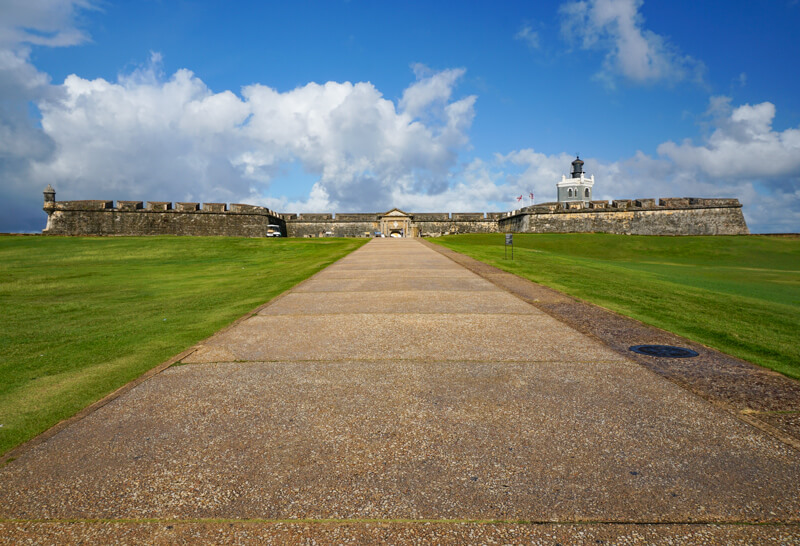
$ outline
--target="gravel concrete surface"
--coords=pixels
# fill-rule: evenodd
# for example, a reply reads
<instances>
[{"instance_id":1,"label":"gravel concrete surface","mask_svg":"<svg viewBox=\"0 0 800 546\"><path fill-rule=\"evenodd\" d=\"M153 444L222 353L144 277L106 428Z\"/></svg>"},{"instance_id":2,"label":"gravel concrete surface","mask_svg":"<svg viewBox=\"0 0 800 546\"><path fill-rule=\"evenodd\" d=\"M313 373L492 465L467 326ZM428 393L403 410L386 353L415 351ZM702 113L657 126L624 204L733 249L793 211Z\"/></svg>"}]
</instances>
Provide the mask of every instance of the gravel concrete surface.
<instances>
[{"instance_id":1,"label":"gravel concrete surface","mask_svg":"<svg viewBox=\"0 0 800 546\"><path fill-rule=\"evenodd\" d=\"M66 524L40 522L0 523L0 544L109 544L134 545L230 544L234 545L335 544L369 545L376 544L433 544L456 545L472 544L537 545L666 545L783 545L800 543L800 529L786 526L718 525L671 524L667 525L564 524L448 523L427 522L423 523L354 522L334 523L259 522L178 522L109 523L73 522Z\"/></svg>"},{"instance_id":2,"label":"gravel concrete surface","mask_svg":"<svg viewBox=\"0 0 800 546\"><path fill-rule=\"evenodd\" d=\"M205 341L179 365L154 376L41 443L32 446L0 469L0 543L375 543L516 543L721 544L800 543L800 451L650 370L594 337L586 335L414 240L376 239L261 309L259 313Z\"/></svg>"}]
</instances>

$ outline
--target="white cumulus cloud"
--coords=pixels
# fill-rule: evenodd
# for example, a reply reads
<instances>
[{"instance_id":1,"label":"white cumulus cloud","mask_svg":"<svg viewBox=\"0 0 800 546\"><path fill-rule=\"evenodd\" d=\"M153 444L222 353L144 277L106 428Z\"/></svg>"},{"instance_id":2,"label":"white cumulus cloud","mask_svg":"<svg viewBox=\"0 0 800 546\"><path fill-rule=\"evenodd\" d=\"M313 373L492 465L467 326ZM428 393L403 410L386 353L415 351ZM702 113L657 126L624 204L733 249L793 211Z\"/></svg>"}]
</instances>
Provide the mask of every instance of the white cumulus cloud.
<instances>
[{"instance_id":1,"label":"white cumulus cloud","mask_svg":"<svg viewBox=\"0 0 800 546\"><path fill-rule=\"evenodd\" d=\"M94 9L97 2L89 0L4 0L0 5L0 47L18 47L22 44L41 45L54 47L75 45L88 40L88 35L76 25L75 20L81 9Z\"/></svg>"},{"instance_id":2,"label":"white cumulus cloud","mask_svg":"<svg viewBox=\"0 0 800 546\"><path fill-rule=\"evenodd\" d=\"M51 84L51 76L38 70L30 61L31 46L74 46L85 41L89 38L77 25L76 20L79 10L93 7L93 3L85 0L5 0L0 3L0 102L0 203L0 231L15 230L34 230L42 223L38 203L42 198L31 191L32 167L35 162L48 160L55 149L54 143L29 116L29 103L57 99L61 93L60 88Z\"/></svg>"},{"instance_id":3,"label":"white cumulus cloud","mask_svg":"<svg viewBox=\"0 0 800 546\"><path fill-rule=\"evenodd\" d=\"M285 210L388 210L397 195L440 195L447 191L460 153L469 147L469 131L474 115L475 96L455 97L455 88L465 72L462 67L435 71L421 64L413 65L415 78L395 104L369 82L309 83L284 93L258 83L237 91L214 92L188 68L164 77L159 53L153 53L147 65L112 81L71 75L58 85L30 62L30 47L77 45L90 38L75 22L82 10L95 8L89 0L27 0L0 3L0 168L1 230L38 230L42 227L41 192L47 183L55 185L59 199L120 199L247 202ZM305 199L298 201L271 191L273 182L295 167L316 181ZM41 119L31 118L29 104L37 105ZM291 192L295 195L309 191L304 188Z\"/></svg>"},{"instance_id":4,"label":"white cumulus cloud","mask_svg":"<svg viewBox=\"0 0 800 546\"><path fill-rule=\"evenodd\" d=\"M583 0L565 3L560 10L562 18L562 33L568 40L576 42L584 49L598 49L606 52L602 69L595 76L611 86L619 76L638 84L647 84L661 81L674 82L686 79L701 81L705 69L703 63L683 53L665 37L646 29L640 10L643 0Z\"/></svg>"},{"instance_id":5,"label":"white cumulus cloud","mask_svg":"<svg viewBox=\"0 0 800 546\"><path fill-rule=\"evenodd\" d=\"M412 183L415 193L441 192L460 149L468 144L468 132L474 115L474 95L452 101L453 88L464 70L430 71L417 67L417 80L406 89L398 107L370 83L333 82L308 84L283 93L261 84L244 87L240 96L230 91L212 92L192 71L181 69L165 80L159 76L159 56L154 56L149 65L112 83L102 79L88 80L72 74L63 84L63 99L40 102L43 131L55 142L57 151L50 161L36 163L36 179L50 181L69 198L86 197L156 200L241 201L317 209L379 210L391 206L393 192ZM292 162L319 179L307 202L288 203L282 196L267 195L271 182Z\"/></svg>"},{"instance_id":6,"label":"white cumulus cloud","mask_svg":"<svg viewBox=\"0 0 800 546\"><path fill-rule=\"evenodd\" d=\"M730 99L716 97L712 99L713 113L717 116L715 129L703 144L697 145L688 140L679 144L669 141L658 146L658 153L672 160L679 169L697 171L716 178L746 179L751 178L771 178L780 184L781 179L797 181L800 176L800 128L791 128L780 132L773 130L772 125L776 113L775 106L769 102L752 105L747 104L734 108L730 107Z\"/></svg>"},{"instance_id":7,"label":"white cumulus cloud","mask_svg":"<svg viewBox=\"0 0 800 546\"><path fill-rule=\"evenodd\" d=\"M465 69L461 68L444 70L437 73L432 72L429 68L418 63L412 67L418 80L405 90L399 103L399 107L402 111L415 118L425 114L432 105L444 106L450 99L454 85L465 73Z\"/></svg>"}]
</instances>

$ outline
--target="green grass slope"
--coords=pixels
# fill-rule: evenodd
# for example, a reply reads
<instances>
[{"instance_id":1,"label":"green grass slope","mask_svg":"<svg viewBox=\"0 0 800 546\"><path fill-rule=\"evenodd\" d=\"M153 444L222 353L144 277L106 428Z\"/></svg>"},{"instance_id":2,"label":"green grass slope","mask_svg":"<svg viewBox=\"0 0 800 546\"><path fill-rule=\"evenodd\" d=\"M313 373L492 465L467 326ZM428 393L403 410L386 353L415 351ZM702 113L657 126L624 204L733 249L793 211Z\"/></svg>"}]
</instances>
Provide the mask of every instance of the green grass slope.
<instances>
[{"instance_id":1,"label":"green grass slope","mask_svg":"<svg viewBox=\"0 0 800 546\"><path fill-rule=\"evenodd\" d=\"M72 238L0 236L0 454L29 439L210 334L305 279L366 242L354 239L262 239L167 237Z\"/></svg>"},{"instance_id":2,"label":"green grass slope","mask_svg":"<svg viewBox=\"0 0 800 546\"><path fill-rule=\"evenodd\" d=\"M694 340L724 352L778 371L795 378L800 378L800 238L765 236L665 237L600 234L514 234L514 261L504 258L503 233L448 236L430 240L523 277Z\"/></svg>"}]
</instances>

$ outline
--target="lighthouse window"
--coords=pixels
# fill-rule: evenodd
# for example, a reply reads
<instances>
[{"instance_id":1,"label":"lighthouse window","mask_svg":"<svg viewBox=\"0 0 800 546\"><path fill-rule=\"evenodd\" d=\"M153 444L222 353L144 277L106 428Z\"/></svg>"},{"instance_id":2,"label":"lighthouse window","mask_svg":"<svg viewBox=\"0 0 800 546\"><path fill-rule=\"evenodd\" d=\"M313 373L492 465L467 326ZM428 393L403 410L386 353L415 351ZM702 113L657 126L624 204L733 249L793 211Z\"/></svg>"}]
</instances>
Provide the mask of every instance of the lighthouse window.
<instances>
[{"instance_id":1,"label":"lighthouse window","mask_svg":"<svg viewBox=\"0 0 800 546\"><path fill-rule=\"evenodd\" d=\"M585 190L585 197L589 198L589 190L587 187Z\"/></svg>"},{"instance_id":2,"label":"lighthouse window","mask_svg":"<svg viewBox=\"0 0 800 546\"><path fill-rule=\"evenodd\" d=\"M568 197L572 197L573 195L571 187L569 190L568 188Z\"/></svg>"}]
</instances>

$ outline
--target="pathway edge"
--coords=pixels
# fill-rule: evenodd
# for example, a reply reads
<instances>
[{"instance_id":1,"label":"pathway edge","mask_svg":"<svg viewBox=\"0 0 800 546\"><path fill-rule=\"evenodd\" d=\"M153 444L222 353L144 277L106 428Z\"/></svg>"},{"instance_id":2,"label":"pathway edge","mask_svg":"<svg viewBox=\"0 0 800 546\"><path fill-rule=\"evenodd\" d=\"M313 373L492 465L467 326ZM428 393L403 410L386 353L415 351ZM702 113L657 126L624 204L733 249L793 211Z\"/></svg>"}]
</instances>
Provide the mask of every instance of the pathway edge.
<instances>
[{"instance_id":1,"label":"pathway edge","mask_svg":"<svg viewBox=\"0 0 800 546\"><path fill-rule=\"evenodd\" d=\"M242 315L229 324L207 336L183 351L173 356L128 382L69 417L60 421L36 436L0 455L0 467L6 465L36 446L45 442L73 424L82 420L104 406L125 394L144 382L183 360L194 352L207 341L233 328L242 322L252 317L304 284L308 282L331 266L363 247L362 245L319 270L311 276L299 282L290 288Z\"/></svg>"}]
</instances>

